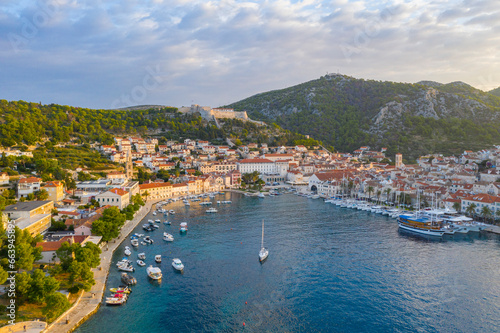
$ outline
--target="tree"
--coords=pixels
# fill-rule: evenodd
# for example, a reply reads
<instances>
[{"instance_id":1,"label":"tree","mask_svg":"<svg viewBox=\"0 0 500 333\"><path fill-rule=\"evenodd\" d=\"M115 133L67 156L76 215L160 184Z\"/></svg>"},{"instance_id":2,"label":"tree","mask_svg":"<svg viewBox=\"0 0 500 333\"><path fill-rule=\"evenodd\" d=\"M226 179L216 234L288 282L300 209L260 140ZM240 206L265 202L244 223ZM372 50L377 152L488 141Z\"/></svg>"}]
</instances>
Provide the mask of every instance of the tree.
<instances>
[{"instance_id":1,"label":"tree","mask_svg":"<svg viewBox=\"0 0 500 333\"><path fill-rule=\"evenodd\" d=\"M476 204L472 203L470 203L466 209L466 213L470 215L474 215L475 213L475 209L477 208Z\"/></svg>"},{"instance_id":2,"label":"tree","mask_svg":"<svg viewBox=\"0 0 500 333\"><path fill-rule=\"evenodd\" d=\"M69 278L69 282L72 284L73 290L77 292L77 291L82 289L86 291L90 290L91 286L95 284L95 279L94 281L93 273L87 263L83 262L73 261L70 266L68 270L70 274Z\"/></svg>"},{"instance_id":3,"label":"tree","mask_svg":"<svg viewBox=\"0 0 500 333\"><path fill-rule=\"evenodd\" d=\"M45 273L41 269L37 269L31 274L30 289L29 287L28 300L31 302L40 304L44 302L46 296L56 291L59 287L59 282L54 278L50 276L45 276Z\"/></svg>"},{"instance_id":4,"label":"tree","mask_svg":"<svg viewBox=\"0 0 500 333\"><path fill-rule=\"evenodd\" d=\"M16 239L15 237L16 253L16 268L18 269L31 270L34 262L42 258L41 253L41 247L35 247L37 242L41 241L41 235L34 237L26 230L22 230L17 227L16 226L15 231Z\"/></svg>"},{"instance_id":5,"label":"tree","mask_svg":"<svg viewBox=\"0 0 500 333\"><path fill-rule=\"evenodd\" d=\"M35 191L35 195L37 199L38 200L43 201L48 199L49 195L47 191L48 190L42 189L36 192Z\"/></svg>"},{"instance_id":6,"label":"tree","mask_svg":"<svg viewBox=\"0 0 500 333\"><path fill-rule=\"evenodd\" d=\"M143 192L142 195L144 197L146 197L146 202L149 196L149 192L147 190Z\"/></svg>"},{"instance_id":7,"label":"tree","mask_svg":"<svg viewBox=\"0 0 500 333\"><path fill-rule=\"evenodd\" d=\"M56 254L60 261L60 264L63 270L66 271L74 260L74 247L67 242L63 242L58 250L56 250Z\"/></svg>"},{"instance_id":8,"label":"tree","mask_svg":"<svg viewBox=\"0 0 500 333\"><path fill-rule=\"evenodd\" d=\"M16 274L16 286L15 284L17 298L22 302L22 301L26 300L29 294L31 279L31 275L26 272L24 272Z\"/></svg>"},{"instance_id":9,"label":"tree","mask_svg":"<svg viewBox=\"0 0 500 333\"><path fill-rule=\"evenodd\" d=\"M460 202L456 202L453 204L453 208L456 212L460 212L461 210L461 206Z\"/></svg>"},{"instance_id":10,"label":"tree","mask_svg":"<svg viewBox=\"0 0 500 333\"><path fill-rule=\"evenodd\" d=\"M372 186L368 186L367 189L367 190L369 194L369 200L371 200L371 193L373 193L374 189Z\"/></svg>"},{"instance_id":11,"label":"tree","mask_svg":"<svg viewBox=\"0 0 500 333\"><path fill-rule=\"evenodd\" d=\"M133 196L132 196L131 200L132 204L139 204L140 206L144 206L145 204L140 194L138 193Z\"/></svg>"},{"instance_id":12,"label":"tree","mask_svg":"<svg viewBox=\"0 0 500 333\"><path fill-rule=\"evenodd\" d=\"M42 313L47 319L49 322L58 317L68 309L69 309L71 305L67 298L62 294L58 292L50 293L46 298L46 306L43 308Z\"/></svg>"},{"instance_id":13,"label":"tree","mask_svg":"<svg viewBox=\"0 0 500 333\"><path fill-rule=\"evenodd\" d=\"M8 274L6 270L1 266L0 267L0 284L4 284L6 281L8 277Z\"/></svg>"},{"instance_id":14,"label":"tree","mask_svg":"<svg viewBox=\"0 0 500 333\"><path fill-rule=\"evenodd\" d=\"M490 208L487 206L483 206L481 210L481 214L486 222L487 218L491 217L492 216L492 212Z\"/></svg>"},{"instance_id":15,"label":"tree","mask_svg":"<svg viewBox=\"0 0 500 333\"><path fill-rule=\"evenodd\" d=\"M101 249L95 244L91 242L87 242L83 248L79 243L75 250L75 260L81 262L85 262L89 267L96 268L100 263L100 259Z\"/></svg>"},{"instance_id":16,"label":"tree","mask_svg":"<svg viewBox=\"0 0 500 333\"><path fill-rule=\"evenodd\" d=\"M389 201L389 196L392 190L389 188L388 188L384 191L386 194L386 200Z\"/></svg>"}]
</instances>

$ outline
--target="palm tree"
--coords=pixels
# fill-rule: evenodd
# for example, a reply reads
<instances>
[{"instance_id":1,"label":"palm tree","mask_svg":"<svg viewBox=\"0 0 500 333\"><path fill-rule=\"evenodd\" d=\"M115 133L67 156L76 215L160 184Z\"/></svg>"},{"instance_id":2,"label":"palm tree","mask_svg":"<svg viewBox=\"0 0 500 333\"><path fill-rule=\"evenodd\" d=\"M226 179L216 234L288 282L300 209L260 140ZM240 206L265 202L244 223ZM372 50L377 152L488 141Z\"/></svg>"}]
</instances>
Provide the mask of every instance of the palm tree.
<instances>
[{"instance_id":1,"label":"palm tree","mask_svg":"<svg viewBox=\"0 0 500 333\"><path fill-rule=\"evenodd\" d=\"M460 202L455 202L453 205L453 209L458 212L462 211L461 210L461 206Z\"/></svg>"},{"instance_id":2,"label":"palm tree","mask_svg":"<svg viewBox=\"0 0 500 333\"><path fill-rule=\"evenodd\" d=\"M481 210L481 214L486 222L487 218L491 216L492 214L492 213L491 209L487 206L483 206Z\"/></svg>"},{"instance_id":3,"label":"palm tree","mask_svg":"<svg viewBox=\"0 0 500 333\"><path fill-rule=\"evenodd\" d=\"M371 193L373 193L374 189L372 186L368 186L367 189L367 190L369 194L369 200L371 200Z\"/></svg>"},{"instance_id":4,"label":"palm tree","mask_svg":"<svg viewBox=\"0 0 500 333\"><path fill-rule=\"evenodd\" d=\"M149 194L149 193L147 190L141 194L143 195L141 196L146 197L146 201L147 201Z\"/></svg>"},{"instance_id":5,"label":"palm tree","mask_svg":"<svg viewBox=\"0 0 500 333\"><path fill-rule=\"evenodd\" d=\"M382 192L380 191L382 190L377 190L376 195L377 193L377 200L380 201L380 196Z\"/></svg>"},{"instance_id":6,"label":"palm tree","mask_svg":"<svg viewBox=\"0 0 500 333\"><path fill-rule=\"evenodd\" d=\"M466 211L466 213L470 215L474 215L475 214L475 210L477 207L477 205L473 203L470 203L467 208Z\"/></svg>"},{"instance_id":7,"label":"palm tree","mask_svg":"<svg viewBox=\"0 0 500 333\"><path fill-rule=\"evenodd\" d=\"M389 188L388 188L384 191L386 194L386 200L389 201L389 196L392 190Z\"/></svg>"}]
</instances>

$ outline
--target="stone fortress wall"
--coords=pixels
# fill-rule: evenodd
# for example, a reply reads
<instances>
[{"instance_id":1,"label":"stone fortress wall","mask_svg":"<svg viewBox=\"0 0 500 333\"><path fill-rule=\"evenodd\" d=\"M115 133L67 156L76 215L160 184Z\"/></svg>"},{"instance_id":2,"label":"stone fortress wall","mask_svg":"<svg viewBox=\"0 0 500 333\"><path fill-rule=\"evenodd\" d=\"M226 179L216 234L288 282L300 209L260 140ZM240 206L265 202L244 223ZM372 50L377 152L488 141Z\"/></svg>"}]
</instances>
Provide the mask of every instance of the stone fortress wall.
<instances>
[{"instance_id":1,"label":"stone fortress wall","mask_svg":"<svg viewBox=\"0 0 500 333\"><path fill-rule=\"evenodd\" d=\"M215 121L218 119L226 118L235 119L239 119L245 121L250 121L261 125L265 124L263 122L255 121L250 119L245 111L234 111L234 109L226 108L213 108L205 106L201 106L196 104L194 104L189 107L183 107L179 108L179 112L186 113L200 113L202 118L208 121Z\"/></svg>"}]
</instances>

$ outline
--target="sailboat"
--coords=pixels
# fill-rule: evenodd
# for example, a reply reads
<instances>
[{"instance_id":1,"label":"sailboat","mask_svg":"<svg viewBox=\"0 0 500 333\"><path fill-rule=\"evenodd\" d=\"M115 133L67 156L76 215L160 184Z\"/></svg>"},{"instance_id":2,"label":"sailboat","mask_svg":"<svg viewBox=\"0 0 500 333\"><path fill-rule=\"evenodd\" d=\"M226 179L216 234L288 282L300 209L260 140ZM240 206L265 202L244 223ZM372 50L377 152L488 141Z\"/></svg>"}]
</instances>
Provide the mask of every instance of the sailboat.
<instances>
[{"instance_id":1,"label":"sailboat","mask_svg":"<svg viewBox=\"0 0 500 333\"><path fill-rule=\"evenodd\" d=\"M264 246L263 241L264 243L264 219L262 222L262 235L261 248L259 252L259 258L260 262L264 261L268 256L269 252Z\"/></svg>"}]
</instances>

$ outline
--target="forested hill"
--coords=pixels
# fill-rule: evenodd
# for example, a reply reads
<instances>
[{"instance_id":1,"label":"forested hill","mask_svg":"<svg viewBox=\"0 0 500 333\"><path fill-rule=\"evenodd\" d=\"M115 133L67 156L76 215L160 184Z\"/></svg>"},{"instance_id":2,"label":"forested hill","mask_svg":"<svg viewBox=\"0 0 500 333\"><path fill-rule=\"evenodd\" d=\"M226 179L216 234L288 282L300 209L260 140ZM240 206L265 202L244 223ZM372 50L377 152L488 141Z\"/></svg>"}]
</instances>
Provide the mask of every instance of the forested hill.
<instances>
[{"instance_id":1,"label":"forested hill","mask_svg":"<svg viewBox=\"0 0 500 333\"><path fill-rule=\"evenodd\" d=\"M474 88L462 82L456 82L445 84L429 81L422 81L417 84L411 84L357 79L343 75L329 74L321 78L288 88L259 94L229 105L237 110L246 110L251 118L276 123L284 128L304 134L314 134L315 138L342 151L349 151L368 145L375 149L384 147L388 148L388 157L400 151L411 159L426 153L438 153L457 154L466 149L480 149L500 142L500 97Z\"/></svg>"},{"instance_id":2,"label":"forested hill","mask_svg":"<svg viewBox=\"0 0 500 333\"><path fill-rule=\"evenodd\" d=\"M218 141L222 144L227 137L239 140L243 143L251 142L266 143L274 145L294 144L295 142L317 144L314 140L306 140L303 135L284 130L277 126L259 126L253 123L236 120L230 120L220 121L220 128L216 127L214 123L205 121L198 115L184 114L178 112L177 108L154 106L150 109L130 110L98 110L59 105L55 104L45 105L20 101L12 101L0 100L0 146L9 147L17 145L31 145L48 139L54 143L61 142L91 143L96 141L106 144L113 144L115 135L131 135L138 134L158 137L161 142L168 139L176 140L185 138Z\"/></svg>"}]
</instances>

